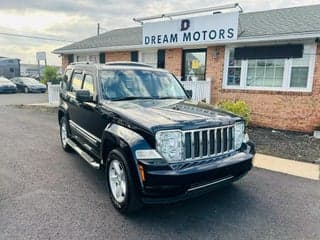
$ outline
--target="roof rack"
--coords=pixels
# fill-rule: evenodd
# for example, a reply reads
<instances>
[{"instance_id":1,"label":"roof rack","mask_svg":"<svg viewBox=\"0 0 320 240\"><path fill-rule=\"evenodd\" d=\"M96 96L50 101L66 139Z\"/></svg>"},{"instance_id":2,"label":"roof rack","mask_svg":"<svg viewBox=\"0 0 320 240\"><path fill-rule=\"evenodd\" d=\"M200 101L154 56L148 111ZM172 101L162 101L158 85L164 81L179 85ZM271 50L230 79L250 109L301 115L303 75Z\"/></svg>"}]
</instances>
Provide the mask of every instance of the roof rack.
<instances>
[{"instance_id":1,"label":"roof rack","mask_svg":"<svg viewBox=\"0 0 320 240\"><path fill-rule=\"evenodd\" d=\"M104 64L106 65L113 66L135 66L146 67L153 68L153 66L151 65L139 62L123 61L116 61L112 62L108 62Z\"/></svg>"}]
</instances>

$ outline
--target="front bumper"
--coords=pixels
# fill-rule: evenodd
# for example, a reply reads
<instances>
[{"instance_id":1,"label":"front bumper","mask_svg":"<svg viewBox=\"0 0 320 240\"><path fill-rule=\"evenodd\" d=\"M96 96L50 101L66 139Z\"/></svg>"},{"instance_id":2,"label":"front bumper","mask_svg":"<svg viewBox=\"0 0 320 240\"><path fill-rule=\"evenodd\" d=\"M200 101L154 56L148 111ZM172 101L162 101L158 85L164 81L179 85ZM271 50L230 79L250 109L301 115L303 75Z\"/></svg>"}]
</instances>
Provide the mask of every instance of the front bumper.
<instances>
[{"instance_id":1,"label":"front bumper","mask_svg":"<svg viewBox=\"0 0 320 240\"><path fill-rule=\"evenodd\" d=\"M6 87L8 88L0 88L0 93L16 93L17 92L16 88Z\"/></svg>"},{"instance_id":2,"label":"front bumper","mask_svg":"<svg viewBox=\"0 0 320 240\"><path fill-rule=\"evenodd\" d=\"M157 168L153 168L144 164L146 182L145 180L142 192L143 196L142 199L144 203L150 204L175 202L200 195L216 188L220 186L237 180L246 174L252 167L252 160L254 156L254 148L248 146L243 151L239 151L227 156L222 156L218 158L205 160L204 163L200 163L194 166L181 169Z\"/></svg>"}]
</instances>

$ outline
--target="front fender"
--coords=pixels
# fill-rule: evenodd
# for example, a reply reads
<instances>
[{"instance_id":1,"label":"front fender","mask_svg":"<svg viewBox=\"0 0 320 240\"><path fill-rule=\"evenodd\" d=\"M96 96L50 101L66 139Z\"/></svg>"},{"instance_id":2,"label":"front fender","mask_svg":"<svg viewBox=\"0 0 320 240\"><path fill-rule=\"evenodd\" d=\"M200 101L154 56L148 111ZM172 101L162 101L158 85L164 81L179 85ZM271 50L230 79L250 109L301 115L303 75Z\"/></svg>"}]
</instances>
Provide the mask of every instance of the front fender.
<instances>
[{"instance_id":1,"label":"front fender","mask_svg":"<svg viewBox=\"0 0 320 240\"><path fill-rule=\"evenodd\" d=\"M101 158L105 165L106 156L112 149L117 148L121 149L128 155L129 159L127 159L130 167L136 178L134 179L139 179L139 184L142 185L142 182L139 174L138 167L138 162L136 158L135 151L139 149L151 149L150 145L146 141L142 136L132 130L117 124L109 124L103 132L101 150Z\"/></svg>"},{"instance_id":2,"label":"front fender","mask_svg":"<svg viewBox=\"0 0 320 240\"><path fill-rule=\"evenodd\" d=\"M65 102L61 102L63 103L59 105L58 110L58 122L60 123L61 118L64 116L68 117L66 118L69 119L68 110L68 106Z\"/></svg>"}]
</instances>

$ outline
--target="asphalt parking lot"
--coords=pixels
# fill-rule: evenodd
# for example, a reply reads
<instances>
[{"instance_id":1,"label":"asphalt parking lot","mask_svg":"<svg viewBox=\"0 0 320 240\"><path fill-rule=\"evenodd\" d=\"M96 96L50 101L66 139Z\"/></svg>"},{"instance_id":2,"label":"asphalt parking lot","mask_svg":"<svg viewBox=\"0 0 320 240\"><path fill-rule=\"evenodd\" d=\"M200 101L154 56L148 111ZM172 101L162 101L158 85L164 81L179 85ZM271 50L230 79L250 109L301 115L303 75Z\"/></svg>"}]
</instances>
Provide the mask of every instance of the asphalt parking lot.
<instances>
[{"instance_id":1,"label":"asphalt parking lot","mask_svg":"<svg viewBox=\"0 0 320 240\"><path fill-rule=\"evenodd\" d=\"M13 94L0 94L0 105L12 105L29 104L40 103L44 103L48 102L48 97L47 93L17 93Z\"/></svg>"},{"instance_id":2,"label":"asphalt parking lot","mask_svg":"<svg viewBox=\"0 0 320 240\"><path fill-rule=\"evenodd\" d=\"M53 112L37 111L33 109L23 109L10 106L0 106L0 239L192 239L320 239L320 182L257 169L253 169L248 176L224 189L220 189L202 197L171 205L146 206L141 212L129 217L122 216L113 208L104 187L102 171L93 169L77 155L65 153L61 148L58 136L57 115Z\"/></svg>"}]
</instances>

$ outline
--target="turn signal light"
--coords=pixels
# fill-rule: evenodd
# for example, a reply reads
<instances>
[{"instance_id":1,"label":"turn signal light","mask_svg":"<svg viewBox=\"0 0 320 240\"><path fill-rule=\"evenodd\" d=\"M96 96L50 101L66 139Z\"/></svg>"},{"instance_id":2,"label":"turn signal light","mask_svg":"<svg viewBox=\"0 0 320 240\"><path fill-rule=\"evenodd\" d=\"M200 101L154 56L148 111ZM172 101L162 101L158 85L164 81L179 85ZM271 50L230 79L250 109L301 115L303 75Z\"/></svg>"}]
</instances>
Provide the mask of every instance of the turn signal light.
<instances>
[{"instance_id":1,"label":"turn signal light","mask_svg":"<svg viewBox=\"0 0 320 240\"><path fill-rule=\"evenodd\" d=\"M142 181L145 182L146 178L145 180L145 175L143 166L139 164L138 167L140 175Z\"/></svg>"}]
</instances>

